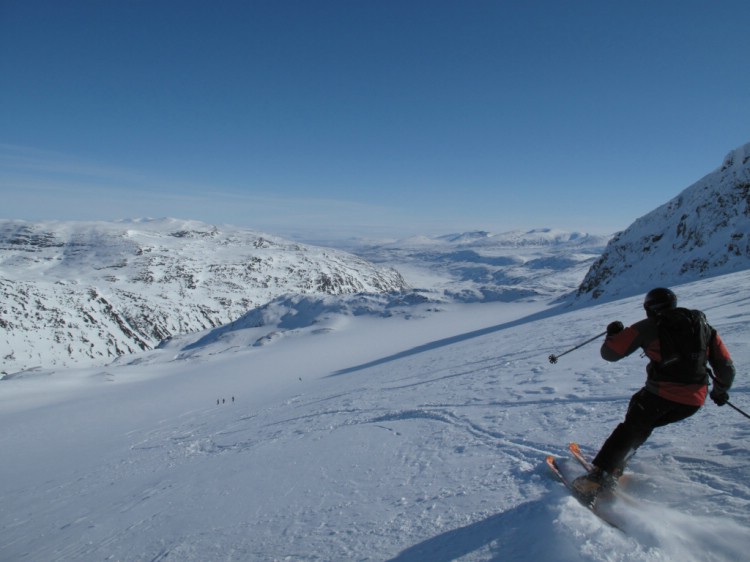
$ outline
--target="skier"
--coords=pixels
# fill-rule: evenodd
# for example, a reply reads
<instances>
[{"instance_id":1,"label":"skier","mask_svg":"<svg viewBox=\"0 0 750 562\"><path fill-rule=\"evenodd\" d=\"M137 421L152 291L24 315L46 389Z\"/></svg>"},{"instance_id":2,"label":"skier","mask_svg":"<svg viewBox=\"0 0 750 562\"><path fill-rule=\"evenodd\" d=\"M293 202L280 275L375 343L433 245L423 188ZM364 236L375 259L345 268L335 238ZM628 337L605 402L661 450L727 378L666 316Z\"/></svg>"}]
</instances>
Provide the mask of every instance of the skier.
<instances>
[{"instance_id":1,"label":"skier","mask_svg":"<svg viewBox=\"0 0 750 562\"><path fill-rule=\"evenodd\" d=\"M726 404L729 398L728 392L734 380L735 370L732 360L717 331L708 324L702 312L677 309L677 296L668 288L655 288L647 293L643 305L648 317L626 328L618 320L607 325L607 336L601 348L602 358L611 362L620 360L641 348L650 361L646 368L647 378L645 386L632 396L623 422L616 427L593 460L594 467L589 473L574 480L573 487L580 495L593 498L603 489L614 487L628 459L649 437L655 428L680 421L696 413L705 402L709 372L706 366L707 361L716 375L709 397L719 406ZM672 349L668 358L661 357L669 347L679 347L681 342L674 342L665 332L668 318L676 314L668 311L682 311L698 319L704 349L699 353L675 355ZM673 337L685 339L684 334L680 333Z\"/></svg>"}]
</instances>

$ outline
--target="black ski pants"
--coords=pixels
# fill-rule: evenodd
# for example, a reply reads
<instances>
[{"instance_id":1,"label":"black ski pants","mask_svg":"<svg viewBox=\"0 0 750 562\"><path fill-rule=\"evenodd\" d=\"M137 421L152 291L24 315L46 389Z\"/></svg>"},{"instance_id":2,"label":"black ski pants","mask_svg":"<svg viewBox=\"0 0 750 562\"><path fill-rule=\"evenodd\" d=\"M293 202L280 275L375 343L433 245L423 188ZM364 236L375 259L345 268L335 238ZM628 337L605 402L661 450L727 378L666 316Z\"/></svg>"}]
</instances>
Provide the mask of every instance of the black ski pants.
<instances>
[{"instance_id":1,"label":"black ski pants","mask_svg":"<svg viewBox=\"0 0 750 562\"><path fill-rule=\"evenodd\" d=\"M604 470L611 473L617 470L622 470L630 457L649 437L655 428L677 422L694 415L701 407L683 404L668 400L648 391L644 387L631 398L624 421L618 425L606 441L593 461L595 465Z\"/></svg>"}]
</instances>

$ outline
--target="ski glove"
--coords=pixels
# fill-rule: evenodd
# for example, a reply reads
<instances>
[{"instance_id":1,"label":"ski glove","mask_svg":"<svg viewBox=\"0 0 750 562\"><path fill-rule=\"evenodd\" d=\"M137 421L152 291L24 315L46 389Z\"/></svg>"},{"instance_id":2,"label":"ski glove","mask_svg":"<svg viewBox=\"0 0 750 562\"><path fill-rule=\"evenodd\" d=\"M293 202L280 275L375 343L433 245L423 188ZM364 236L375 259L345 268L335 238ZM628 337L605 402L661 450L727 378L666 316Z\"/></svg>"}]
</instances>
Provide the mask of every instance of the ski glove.
<instances>
[{"instance_id":1,"label":"ski glove","mask_svg":"<svg viewBox=\"0 0 750 562\"><path fill-rule=\"evenodd\" d=\"M624 326L622 322L618 321L614 321L608 325L606 330L607 332L607 336L613 336L619 333L624 330Z\"/></svg>"},{"instance_id":2,"label":"ski glove","mask_svg":"<svg viewBox=\"0 0 750 562\"><path fill-rule=\"evenodd\" d=\"M723 406L728 402L729 398L728 392L723 388L719 386L715 385L712 389L710 393L710 398L719 406Z\"/></svg>"}]
</instances>

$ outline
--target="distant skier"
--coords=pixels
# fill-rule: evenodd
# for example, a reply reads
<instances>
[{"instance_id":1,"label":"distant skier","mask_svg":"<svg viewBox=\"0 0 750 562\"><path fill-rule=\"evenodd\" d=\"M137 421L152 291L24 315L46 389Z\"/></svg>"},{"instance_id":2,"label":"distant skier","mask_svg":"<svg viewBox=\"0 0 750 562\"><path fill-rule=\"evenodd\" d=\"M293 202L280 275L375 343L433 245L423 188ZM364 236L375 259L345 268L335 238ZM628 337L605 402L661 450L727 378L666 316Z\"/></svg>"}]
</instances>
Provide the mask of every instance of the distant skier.
<instances>
[{"instance_id":1,"label":"distant skier","mask_svg":"<svg viewBox=\"0 0 750 562\"><path fill-rule=\"evenodd\" d=\"M709 372L706 363L710 364L716 376L709 397L720 407L729 401L728 391L731 387L735 376L735 369L730 355L716 330L710 326L702 312L677 307L677 296L668 288L657 288L648 292L644 300L644 308L648 317L627 328L618 320L608 325L606 338L601 348L601 356L608 361L618 361L641 348L649 359L646 385L631 398L624 421L618 425L606 441L593 461L594 470L572 482L574 487L581 495L593 497L601 490L615 485L629 458L649 437L655 428L680 421L696 413L705 402Z\"/></svg>"}]
</instances>

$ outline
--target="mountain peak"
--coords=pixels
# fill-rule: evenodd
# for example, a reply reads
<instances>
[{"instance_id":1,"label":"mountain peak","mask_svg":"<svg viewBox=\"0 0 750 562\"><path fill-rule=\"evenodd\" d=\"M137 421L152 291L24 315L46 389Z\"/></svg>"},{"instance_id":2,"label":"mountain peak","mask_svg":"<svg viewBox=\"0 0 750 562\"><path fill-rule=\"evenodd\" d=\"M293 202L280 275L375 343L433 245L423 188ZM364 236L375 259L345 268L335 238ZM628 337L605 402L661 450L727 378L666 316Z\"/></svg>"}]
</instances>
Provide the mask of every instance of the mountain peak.
<instances>
[{"instance_id":1,"label":"mountain peak","mask_svg":"<svg viewBox=\"0 0 750 562\"><path fill-rule=\"evenodd\" d=\"M667 286L750 268L750 143L729 152L720 167L684 190L670 201L635 221L630 227L614 236L602 255L592 266L579 288L577 296L590 298L627 296L646 291L654 286Z\"/></svg>"}]
</instances>

